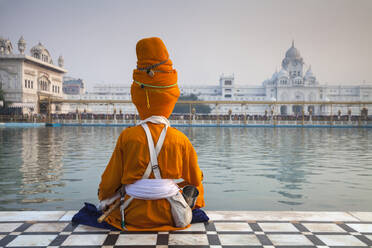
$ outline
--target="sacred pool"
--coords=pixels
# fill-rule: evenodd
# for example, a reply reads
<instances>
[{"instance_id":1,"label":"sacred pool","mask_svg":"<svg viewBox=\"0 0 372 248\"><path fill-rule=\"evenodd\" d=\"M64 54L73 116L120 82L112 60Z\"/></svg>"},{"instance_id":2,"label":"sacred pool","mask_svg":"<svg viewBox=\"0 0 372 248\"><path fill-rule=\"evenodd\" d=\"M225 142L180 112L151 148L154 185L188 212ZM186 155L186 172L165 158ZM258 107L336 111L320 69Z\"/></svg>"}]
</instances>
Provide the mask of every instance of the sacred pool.
<instances>
[{"instance_id":1,"label":"sacred pool","mask_svg":"<svg viewBox=\"0 0 372 248\"><path fill-rule=\"evenodd\" d=\"M370 211L372 186L372 129L366 128L268 128L214 127L177 127L187 135L197 151L199 164L204 173L204 180L207 210L236 210L355 211ZM0 182L0 210L76 210L81 208L84 202L97 203L97 189L101 175L110 157L119 134L126 127L74 126L61 126L63 127L0 128L0 170L2 178Z\"/></svg>"}]
</instances>

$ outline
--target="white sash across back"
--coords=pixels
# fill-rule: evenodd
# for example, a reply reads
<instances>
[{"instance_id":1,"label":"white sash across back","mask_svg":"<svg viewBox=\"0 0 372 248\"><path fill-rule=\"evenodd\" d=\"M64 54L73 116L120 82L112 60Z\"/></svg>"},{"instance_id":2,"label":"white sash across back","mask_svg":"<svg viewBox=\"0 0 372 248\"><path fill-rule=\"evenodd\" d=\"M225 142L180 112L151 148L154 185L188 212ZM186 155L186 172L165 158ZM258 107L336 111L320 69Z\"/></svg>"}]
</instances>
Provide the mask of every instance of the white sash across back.
<instances>
[{"instance_id":1,"label":"white sash across back","mask_svg":"<svg viewBox=\"0 0 372 248\"><path fill-rule=\"evenodd\" d=\"M150 155L150 161L146 170L142 178L134 183L126 186L126 193L134 198L138 199L153 200L162 199L174 196L179 192L179 188L175 182L171 179L162 179L160 171L158 165L157 157L161 149L166 135L167 129L170 125L168 119L162 116L152 116L138 123L144 128L147 137ZM155 149L151 134L151 133L147 125L147 122L158 124L164 124L165 126L162 131L159 138ZM148 178L152 170L153 171L156 179L148 179Z\"/></svg>"},{"instance_id":2,"label":"white sash across back","mask_svg":"<svg viewBox=\"0 0 372 248\"><path fill-rule=\"evenodd\" d=\"M170 125L169 120L162 116L152 116L148 118L139 122L138 125L141 125L145 130L148 142L150 154L150 160L147 167L145 172L141 179L132 184L125 186L126 192L131 197L123 204L125 209L134 198L150 200L156 199L167 198L175 195L179 192L179 188L175 182L171 179L162 179L158 165L157 157L161 149L166 135L167 129ZM155 148L150 131L146 123L149 122L159 124L164 124L165 126L162 131L159 138ZM116 199L120 198L120 194L116 193L115 195L110 198L104 200L99 203L98 208L103 209L107 206L113 203ZM151 173L153 170L156 179L148 179Z\"/></svg>"}]
</instances>

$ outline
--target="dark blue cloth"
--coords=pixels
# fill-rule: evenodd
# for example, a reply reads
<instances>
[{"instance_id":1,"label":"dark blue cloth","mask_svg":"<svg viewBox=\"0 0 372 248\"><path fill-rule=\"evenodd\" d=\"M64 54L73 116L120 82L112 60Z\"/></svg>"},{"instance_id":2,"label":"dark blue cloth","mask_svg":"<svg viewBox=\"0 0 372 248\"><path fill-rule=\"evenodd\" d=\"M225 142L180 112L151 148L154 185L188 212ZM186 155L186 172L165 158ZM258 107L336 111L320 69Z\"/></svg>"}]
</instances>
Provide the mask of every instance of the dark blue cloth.
<instances>
[{"instance_id":1,"label":"dark blue cloth","mask_svg":"<svg viewBox=\"0 0 372 248\"><path fill-rule=\"evenodd\" d=\"M112 230L116 231L120 229L118 229L112 226L106 222L104 220L102 223L98 223L97 219L102 215L102 211L98 211L98 210L95 205L94 205L90 203L84 203L85 205L78 213L73 216L72 221L73 223L78 224L82 224L94 227Z\"/></svg>"},{"instance_id":2,"label":"dark blue cloth","mask_svg":"<svg viewBox=\"0 0 372 248\"><path fill-rule=\"evenodd\" d=\"M112 230L120 230L112 226L106 222L98 223L97 220L102 214L102 211L98 211L98 210L95 205L94 205L90 203L84 203L85 205L78 213L73 216L72 221L73 223L78 224L82 224L94 227ZM199 209L196 209L192 210L192 223L208 222L209 218L203 210Z\"/></svg>"},{"instance_id":3,"label":"dark blue cloth","mask_svg":"<svg viewBox=\"0 0 372 248\"><path fill-rule=\"evenodd\" d=\"M209 221L209 218L205 212L201 209L193 209L192 212L192 219L191 223L196 223L205 222Z\"/></svg>"}]
</instances>

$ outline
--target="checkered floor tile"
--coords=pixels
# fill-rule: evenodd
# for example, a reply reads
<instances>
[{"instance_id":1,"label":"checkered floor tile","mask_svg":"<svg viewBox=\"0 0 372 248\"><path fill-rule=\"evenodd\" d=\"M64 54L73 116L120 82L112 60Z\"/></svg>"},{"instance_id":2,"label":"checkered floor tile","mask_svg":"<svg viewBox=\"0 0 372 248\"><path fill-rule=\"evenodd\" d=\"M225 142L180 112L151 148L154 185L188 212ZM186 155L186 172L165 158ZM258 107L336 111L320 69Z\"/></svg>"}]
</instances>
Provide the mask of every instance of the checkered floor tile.
<instances>
[{"instance_id":1,"label":"checkered floor tile","mask_svg":"<svg viewBox=\"0 0 372 248\"><path fill-rule=\"evenodd\" d=\"M335 247L372 247L372 222L314 222L309 221L299 222L271 221L233 221L212 221L208 223L193 224L188 230L169 232L124 232L104 230L81 225L76 226L68 221L10 222L0 222L0 247L102 247L152 247L156 248L175 247L195 248L206 247L215 248L252 247L274 248L297 247Z\"/></svg>"}]
</instances>

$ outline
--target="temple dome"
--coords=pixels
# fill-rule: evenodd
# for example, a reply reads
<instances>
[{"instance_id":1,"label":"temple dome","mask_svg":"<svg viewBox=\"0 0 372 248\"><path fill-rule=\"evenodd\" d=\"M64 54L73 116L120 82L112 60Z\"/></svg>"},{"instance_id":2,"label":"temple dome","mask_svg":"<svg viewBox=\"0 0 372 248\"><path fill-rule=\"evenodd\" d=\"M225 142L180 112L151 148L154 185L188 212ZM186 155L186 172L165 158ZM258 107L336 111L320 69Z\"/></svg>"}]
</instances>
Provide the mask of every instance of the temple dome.
<instances>
[{"instance_id":1,"label":"temple dome","mask_svg":"<svg viewBox=\"0 0 372 248\"><path fill-rule=\"evenodd\" d=\"M52 63L51 55L50 54L48 50L39 42L38 44L31 48L30 53L31 51L31 56L36 57L34 58L41 59L43 61L48 63Z\"/></svg>"},{"instance_id":2,"label":"temple dome","mask_svg":"<svg viewBox=\"0 0 372 248\"><path fill-rule=\"evenodd\" d=\"M282 67L287 70L290 71L289 67L287 67L291 64L293 64L295 66L298 64L303 65L303 59L300 54L300 53L297 48L294 47L294 41L292 41L292 45L287 51L285 55L285 57L282 61Z\"/></svg>"},{"instance_id":3,"label":"temple dome","mask_svg":"<svg viewBox=\"0 0 372 248\"><path fill-rule=\"evenodd\" d=\"M301 57L300 53L297 48L294 47L294 41L292 41L292 45L287 51L285 57L288 58L301 58Z\"/></svg>"},{"instance_id":4,"label":"temple dome","mask_svg":"<svg viewBox=\"0 0 372 248\"><path fill-rule=\"evenodd\" d=\"M31 53L36 52L40 53L44 51L45 50L47 49L40 43L42 42L39 42L39 43L31 48Z\"/></svg>"}]
</instances>

